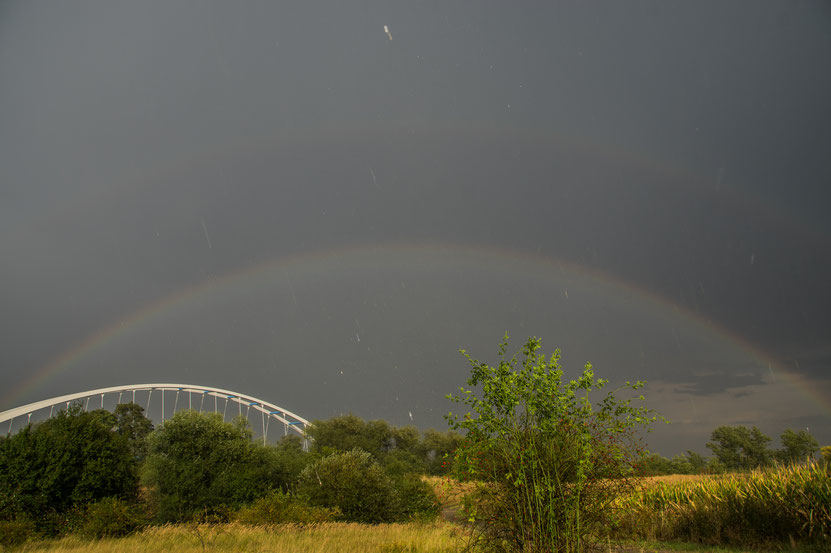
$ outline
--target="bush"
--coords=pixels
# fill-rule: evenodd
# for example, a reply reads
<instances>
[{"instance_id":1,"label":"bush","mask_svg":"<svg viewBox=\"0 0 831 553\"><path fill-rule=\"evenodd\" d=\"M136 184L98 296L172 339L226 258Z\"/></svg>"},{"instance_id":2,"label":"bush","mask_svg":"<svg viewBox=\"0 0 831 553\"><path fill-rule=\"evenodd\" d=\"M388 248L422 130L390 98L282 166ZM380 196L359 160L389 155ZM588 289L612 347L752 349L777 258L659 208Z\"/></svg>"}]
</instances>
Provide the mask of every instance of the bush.
<instances>
[{"instance_id":1,"label":"bush","mask_svg":"<svg viewBox=\"0 0 831 553\"><path fill-rule=\"evenodd\" d=\"M20 516L35 521L41 533L51 534L64 532L69 514L84 507L88 503L107 497L136 498L138 493L137 468L126 439L112 431L112 415L104 411L84 412L80 406L74 404L66 411L61 411L53 418L37 424L27 426L16 434L0 442L0 517L10 520Z\"/></svg>"},{"instance_id":2,"label":"bush","mask_svg":"<svg viewBox=\"0 0 831 553\"><path fill-rule=\"evenodd\" d=\"M274 461L279 470L280 488L285 492L292 491L302 471L315 458L309 453L304 450L303 439L294 433L283 437L276 445L269 448L274 454Z\"/></svg>"},{"instance_id":3,"label":"bush","mask_svg":"<svg viewBox=\"0 0 831 553\"><path fill-rule=\"evenodd\" d=\"M376 459L380 458L394 447L394 429L384 420L365 421L354 415L350 414L325 420L314 420L307 429L307 433L312 439L312 446L315 452L348 452L356 448L371 453Z\"/></svg>"},{"instance_id":4,"label":"bush","mask_svg":"<svg viewBox=\"0 0 831 553\"><path fill-rule=\"evenodd\" d=\"M179 411L149 436L148 452L143 471L143 483L147 486L149 499L159 521L188 521L195 517L216 516L224 518L228 512L265 495L278 488L287 489L290 472L280 460L289 456L286 452L251 442L252 433L245 425L244 419L229 423L222 421L222 415L214 413L201 414L194 411Z\"/></svg>"},{"instance_id":5,"label":"bush","mask_svg":"<svg viewBox=\"0 0 831 553\"><path fill-rule=\"evenodd\" d=\"M419 447L425 461L427 473L431 475L445 475L451 472L452 466L452 459L457 448L462 441L462 436L458 433L451 430L444 432L439 432L433 429L429 429L424 432L424 437Z\"/></svg>"},{"instance_id":6,"label":"bush","mask_svg":"<svg viewBox=\"0 0 831 553\"><path fill-rule=\"evenodd\" d=\"M79 529L79 533L84 537L98 539L106 537L118 537L125 536L145 526L148 522L146 514L139 504L125 502L116 498L105 498L98 502L88 505L85 515Z\"/></svg>"},{"instance_id":7,"label":"bush","mask_svg":"<svg viewBox=\"0 0 831 553\"><path fill-rule=\"evenodd\" d=\"M409 474L423 474L425 471L425 463L410 451L396 449L388 453L382 458L381 463L385 471L391 478L395 479L403 477Z\"/></svg>"},{"instance_id":8,"label":"bush","mask_svg":"<svg viewBox=\"0 0 831 553\"><path fill-rule=\"evenodd\" d=\"M395 479L395 485L399 496L402 516L408 519L423 522L433 521L440 514L441 506L432 487L416 474L407 474Z\"/></svg>"},{"instance_id":9,"label":"bush","mask_svg":"<svg viewBox=\"0 0 831 553\"><path fill-rule=\"evenodd\" d=\"M392 522L400 518L400 506L398 494L392 481L369 453L359 449L354 449L350 452L329 455L307 466L300 475L297 489L299 494L307 498L312 505L332 509L339 509L341 519L352 522L373 523Z\"/></svg>"},{"instance_id":10,"label":"bush","mask_svg":"<svg viewBox=\"0 0 831 553\"><path fill-rule=\"evenodd\" d=\"M34 535L36 528L34 522L28 519L22 518L11 520L0 520L0 544L3 550L11 549L23 544L28 540L30 536Z\"/></svg>"},{"instance_id":11,"label":"bush","mask_svg":"<svg viewBox=\"0 0 831 553\"><path fill-rule=\"evenodd\" d=\"M516 355L506 361L507 335L499 348L499 365L493 367L475 360L461 350L473 368L467 385L481 389L481 398L472 390L462 388L459 396L448 396L451 400L464 403L473 410L460 418L450 413L448 420L452 428L468 431L464 441L456 452L454 466L458 479L473 480L475 491L467 516L467 531L476 548L494 551L549 551L561 553L582 551L605 538L614 515L614 499L632 487L633 466L643 454L634 431L654 421L645 408L630 406L630 400L618 400L611 391L594 407L588 398L589 392L603 387L607 381L596 380L590 364L585 365L581 378L563 384L558 350L549 358L536 352L542 347L538 339L532 338L521 348L522 358L518 363ZM620 388L634 390L644 386L639 382Z\"/></svg>"},{"instance_id":12,"label":"bush","mask_svg":"<svg viewBox=\"0 0 831 553\"><path fill-rule=\"evenodd\" d=\"M279 490L267 496L259 499L239 510L236 516L236 520L244 524L262 526L286 523L306 524L327 522L335 520L339 514L339 510L313 506L295 496L283 492Z\"/></svg>"}]
</instances>

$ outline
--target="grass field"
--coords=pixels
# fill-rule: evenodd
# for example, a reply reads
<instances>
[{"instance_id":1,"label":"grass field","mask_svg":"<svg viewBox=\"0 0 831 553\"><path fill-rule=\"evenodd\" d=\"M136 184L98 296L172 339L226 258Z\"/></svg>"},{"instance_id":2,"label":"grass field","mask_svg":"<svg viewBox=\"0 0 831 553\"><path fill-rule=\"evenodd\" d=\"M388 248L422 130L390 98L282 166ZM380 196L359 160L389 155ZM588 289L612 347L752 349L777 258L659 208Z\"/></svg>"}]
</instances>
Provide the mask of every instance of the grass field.
<instances>
[{"instance_id":1,"label":"grass field","mask_svg":"<svg viewBox=\"0 0 831 553\"><path fill-rule=\"evenodd\" d=\"M641 553L685 551L709 552L818 551L816 544L825 540L831 527L831 482L825 469L816 466L788 468L714 477L681 475L645 478L639 492L621 500L627 502L634 526L620 535L623 545L609 544L608 550L618 553ZM105 553L170 553L233 552L268 553L442 553L461 552L464 546L458 526L453 523L464 495L472 489L472 484L444 478L428 478L443 505L442 520L432 523L365 525L350 523L327 523L303 526L285 524L268 527L254 527L241 524L192 525L184 524L152 527L126 538L93 541L73 536L57 540L27 543L16 551L52 553L86 552ZM753 524L751 542L741 539L749 524ZM805 540L805 531L821 540L810 539L801 547L797 543Z\"/></svg>"},{"instance_id":2,"label":"grass field","mask_svg":"<svg viewBox=\"0 0 831 553\"><path fill-rule=\"evenodd\" d=\"M462 553L464 544L454 534L454 527L450 523L367 525L340 523L329 523L307 528L285 525L269 528L251 527L235 524L197 527L182 525L156 527L126 538L92 541L70 536L59 540L28 544L14 551L30 553L170 553L238 552L257 553ZM708 546L686 543L627 542L622 545L611 544L612 553L759 553L758 549ZM788 553L801 553L801 549L788 549Z\"/></svg>"},{"instance_id":3,"label":"grass field","mask_svg":"<svg viewBox=\"0 0 831 553\"><path fill-rule=\"evenodd\" d=\"M448 553L459 551L459 540L453 536L452 526L446 523L365 525L349 523L325 523L312 526L279 525L272 527L252 527L236 524L206 525L172 525L149 528L142 532L125 538L91 541L71 536L59 540L27 544L18 551L60 553L80 552L89 553L200 553L204 552L293 553Z\"/></svg>"}]
</instances>

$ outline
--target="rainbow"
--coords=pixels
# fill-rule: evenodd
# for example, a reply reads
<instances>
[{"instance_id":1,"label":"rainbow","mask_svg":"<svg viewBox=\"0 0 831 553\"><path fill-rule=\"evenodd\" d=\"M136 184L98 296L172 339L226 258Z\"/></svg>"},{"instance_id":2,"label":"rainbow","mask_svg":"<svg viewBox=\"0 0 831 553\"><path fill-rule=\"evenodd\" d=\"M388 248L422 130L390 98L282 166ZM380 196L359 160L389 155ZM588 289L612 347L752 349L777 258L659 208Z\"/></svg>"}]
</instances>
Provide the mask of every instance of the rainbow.
<instances>
[{"instance_id":1,"label":"rainbow","mask_svg":"<svg viewBox=\"0 0 831 553\"><path fill-rule=\"evenodd\" d=\"M31 373L28 378L4 394L0 402L11 405L63 372L79 364L83 359L139 327L170 311L204 300L222 290L251 285L256 280L275 271L304 272L319 266L337 270L337 263L360 254L382 256L394 252L408 254L439 252L490 255L506 263L518 261L534 263L540 271L565 270L582 279L590 279L623 293L628 293L644 304L668 310L680 320L689 321L704 327L749 355L763 366L768 366L817 404L827 413L831 413L831 403L774 357L729 329L704 319L698 314L664 297L630 283L567 260L530 253L475 245L397 243L391 244L357 245L266 259L219 276L200 281L150 303L92 334ZM560 135L549 130L517 129L507 131L501 128L455 122L453 127L431 125L425 128L422 122L400 122L399 128L412 128L414 133L446 135L495 137L522 146L526 144L547 145L553 148L569 148L649 171L686 187L713 186L716 178L704 179L639 153L602 145L576 137ZM256 153L268 154L286 143L310 141L323 136L327 141L351 140L354 135L382 135L389 128L350 128L290 129L279 135L240 138L185 154L135 175L125 175L123 184L131 185L149 181L161 181L193 168L214 164L237 155ZM737 197L727 189L722 198L733 204L752 208L768 219L826 242L828 238L815 228L806 225L803 219L787 215L762 197ZM80 193L68 203L39 213L38 220L61 216L72 217L92 200ZM106 194L122 188L105 186L100 183L90 189L90 194Z\"/></svg>"},{"instance_id":2,"label":"rainbow","mask_svg":"<svg viewBox=\"0 0 831 553\"><path fill-rule=\"evenodd\" d=\"M89 336L32 373L30 377L4 395L3 404L15 404L16 400L29 394L57 375L81 363L85 358L121 337L172 311L200 303L217 294L239 289L246 289L268 280L276 274L289 274L330 273L358 260L364 263L376 263L394 256L412 257L431 256L439 260L472 256L508 267L523 264L544 275L556 271L609 288L617 295L627 294L646 307L661 309L679 319L691 322L735 346L754 359L763 367L769 367L827 413L831 414L831 404L798 376L792 373L772 356L729 329L712 322L664 297L611 276L567 260L527 252L462 244L391 243L352 246L264 260L214 278L208 278L157 300Z\"/></svg>"}]
</instances>

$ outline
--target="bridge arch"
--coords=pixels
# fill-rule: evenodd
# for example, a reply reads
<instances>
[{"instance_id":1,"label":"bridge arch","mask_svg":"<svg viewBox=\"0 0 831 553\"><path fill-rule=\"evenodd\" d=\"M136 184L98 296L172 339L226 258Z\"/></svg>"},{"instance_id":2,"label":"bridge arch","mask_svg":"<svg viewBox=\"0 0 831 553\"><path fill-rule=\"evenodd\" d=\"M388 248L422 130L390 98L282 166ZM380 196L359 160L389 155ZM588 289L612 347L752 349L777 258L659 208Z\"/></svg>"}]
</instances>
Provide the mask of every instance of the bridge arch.
<instances>
[{"instance_id":1,"label":"bridge arch","mask_svg":"<svg viewBox=\"0 0 831 553\"><path fill-rule=\"evenodd\" d=\"M219 388L189 384L163 383L151 383L116 386L69 394L32 403L0 412L0 425L9 421L8 433L11 433L12 425L15 419L25 416L28 423L34 413L49 408L51 417L56 406L60 407L67 406L74 401L85 400L83 408L88 409L91 398L99 397L103 408L105 395L119 393L117 404L121 403L125 394L132 395L130 401L136 402L136 392L145 393L147 398L145 412L149 411L154 390L160 394L162 422L165 418L165 392L175 392L174 414L178 406L180 394L187 395L188 408L193 409L193 396L199 397L199 411L203 410L206 398L210 404L212 398L215 413L219 411L219 400L222 400L223 420L227 413L229 403L233 401L237 404L238 413L242 415L244 407L247 418L251 409L261 412L263 441L266 442L270 421L275 420L283 425L285 435L292 431L307 440L306 431L309 421L291 412L272 403L244 394Z\"/></svg>"}]
</instances>

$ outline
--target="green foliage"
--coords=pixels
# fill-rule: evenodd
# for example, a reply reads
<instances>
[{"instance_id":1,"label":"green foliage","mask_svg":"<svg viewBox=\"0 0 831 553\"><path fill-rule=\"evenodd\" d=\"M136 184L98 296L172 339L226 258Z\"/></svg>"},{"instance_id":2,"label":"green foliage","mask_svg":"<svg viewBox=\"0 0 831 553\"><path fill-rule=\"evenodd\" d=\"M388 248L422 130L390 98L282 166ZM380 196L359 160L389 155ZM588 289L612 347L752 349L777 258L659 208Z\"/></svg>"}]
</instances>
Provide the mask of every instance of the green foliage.
<instances>
[{"instance_id":1,"label":"green foliage","mask_svg":"<svg viewBox=\"0 0 831 553\"><path fill-rule=\"evenodd\" d=\"M802 462L813 458L820 449L817 440L805 430L797 432L790 429L785 430L781 436L782 449L773 452L766 448L771 439L766 436L757 428L721 426L712 432L712 441L706 445L716 454L713 458L708 458L688 450L685 455L678 455L671 459L667 459L655 454L645 457L638 468L638 473L645 476L677 474L718 474L729 470L742 471L768 466L774 461L787 464Z\"/></svg>"},{"instance_id":2,"label":"green foliage","mask_svg":"<svg viewBox=\"0 0 831 553\"><path fill-rule=\"evenodd\" d=\"M367 452L356 448L349 452L333 454L322 458L306 467L300 475L297 489L299 494L307 498L311 504L330 509L338 509L343 520L354 522L373 523L392 522L400 518L400 506L399 497L391 479L376 460Z\"/></svg>"},{"instance_id":3,"label":"green foliage","mask_svg":"<svg viewBox=\"0 0 831 553\"><path fill-rule=\"evenodd\" d=\"M345 452L357 448L367 451L393 473L412 472L434 474L448 474L450 467L450 460L456 448L461 442L461 436L455 431L440 432L429 428L421 440L418 429L413 426L395 427L384 421L365 421L351 414L326 420L315 420L307 431L312 440L313 452L319 456L323 456L336 452Z\"/></svg>"},{"instance_id":4,"label":"green foliage","mask_svg":"<svg viewBox=\"0 0 831 553\"><path fill-rule=\"evenodd\" d=\"M820 451L823 461L828 462L826 463L831 463L831 446L823 446Z\"/></svg>"},{"instance_id":5,"label":"green foliage","mask_svg":"<svg viewBox=\"0 0 831 553\"><path fill-rule=\"evenodd\" d=\"M772 460L773 455L771 451L766 448L771 439L765 435L755 426L750 429L743 426L720 426L712 432L711 441L706 444L713 452L717 459L729 470L748 470L769 465Z\"/></svg>"},{"instance_id":6,"label":"green foliage","mask_svg":"<svg viewBox=\"0 0 831 553\"><path fill-rule=\"evenodd\" d=\"M3 551L18 547L26 542L29 538L35 534L36 526L32 520L25 518L16 518L11 520L0 520L0 547Z\"/></svg>"},{"instance_id":7,"label":"green foliage","mask_svg":"<svg viewBox=\"0 0 831 553\"><path fill-rule=\"evenodd\" d=\"M394 449L412 452L416 451L418 449L420 438L419 430L415 426L409 425L410 426L398 427L392 427L392 440Z\"/></svg>"},{"instance_id":8,"label":"green foliage","mask_svg":"<svg viewBox=\"0 0 831 553\"><path fill-rule=\"evenodd\" d=\"M127 502L114 498L105 498L97 502L87 505L86 511L79 529L78 533L85 537L96 539L107 537L119 537L128 535L148 524L148 518L142 507L134 503Z\"/></svg>"},{"instance_id":9,"label":"green foliage","mask_svg":"<svg viewBox=\"0 0 831 553\"><path fill-rule=\"evenodd\" d=\"M34 520L44 532L51 526L53 531L58 531L64 514L80 506L108 497L135 500L138 490L137 468L126 440L111 430L110 420L99 412L87 413L76 405L52 418L36 425L30 425L0 443L0 519L11 520L22 514Z\"/></svg>"},{"instance_id":10,"label":"green foliage","mask_svg":"<svg viewBox=\"0 0 831 553\"><path fill-rule=\"evenodd\" d=\"M751 547L762 545L786 546L794 543L823 546L831 542L831 475L825 466L813 463L806 465L791 465L693 481L644 488L623 499L621 505L626 516L622 518L620 529L624 536L651 539L692 541L706 544Z\"/></svg>"},{"instance_id":11,"label":"green foliage","mask_svg":"<svg viewBox=\"0 0 831 553\"><path fill-rule=\"evenodd\" d=\"M223 422L221 415L213 413L201 414L195 411L179 411L149 436L148 454L144 466L142 480L148 489L150 503L161 521L191 520L195 516L219 515L265 495L279 487L287 488L291 470L281 465L280 452L253 442L251 432L245 425L244 419L231 423Z\"/></svg>"},{"instance_id":12,"label":"green foliage","mask_svg":"<svg viewBox=\"0 0 831 553\"><path fill-rule=\"evenodd\" d=\"M452 468L452 461L455 451L461 444L463 439L461 434L452 430L441 432L433 429L429 429L424 432L423 438L418 447L419 454L424 460L426 468L426 472L431 475L441 475L448 474Z\"/></svg>"},{"instance_id":13,"label":"green foliage","mask_svg":"<svg viewBox=\"0 0 831 553\"><path fill-rule=\"evenodd\" d=\"M797 433L790 429L786 429L783 433L780 438L783 448L775 453L776 459L784 463L804 462L809 459L813 459L814 455L820 450L819 444L815 438L806 430L801 430Z\"/></svg>"},{"instance_id":14,"label":"green foliage","mask_svg":"<svg viewBox=\"0 0 831 553\"><path fill-rule=\"evenodd\" d=\"M332 452L347 452L356 448L371 453L377 460L393 448L395 444L393 428L385 421L380 420L372 421L365 421L354 415L350 414L344 416L336 417L326 420L315 420L307 430L307 434L313 439L312 446L314 451L323 453Z\"/></svg>"},{"instance_id":15,"label":"green foliage","mask_svg":"<svg viewBox=\"0 0 831 553\"><path fill-rule=\"evenodd\" d=\"M252 504L242 507L236 515L236 520L245 524L263 526L287 523L302 524L309 524L333 521L339 516L339 510L313 506L293 495L285 493L280 489L266 496L256 500Z\"/></svg>"},{"instance_id":16,"label":"green foliage","mask_svg":"<svg viewBox=\"0 0 831 553\"><path fill-rule=\"evenodd\" d=\"M521 359L506 359L507 335L499 348L499 364L494 367L475 360L462 350L472 368L467 384L481 390L481 398L471 389L461 389L460 395L447 398L466 405L473 411L460 418L450 413L448 420L452 428L468 432L456 454L455 461L457 477L474 480L476 491L466 517L473 544L482 549L496 551L541 551L574 552L586 550L594 541L605 535L617 495L631 488L632 466L642 454L634 431L655 421L647 409L630 405L630 400L619 400L611 391L595 406L589 399L589 393L604 387L607 381L595 379L591 365L587 364L580 379L563 383L559 349L550 357L537 353L541 346L539 339L530 338L521 349ZM644 383L625 384L621 389L638 390Z\"/></svg>"},{"instance_id":17,"label":"green foliage","mask_svg":"<svg viewBox=\"0 0 831 553\"><path fill-rule=\"evenodd\" d=\"M147 438L153 429L153 425L151 421L145 417L143 408L133 402L117 405L113 413L114 419L114 426L115 432L126 439L132 455L138 462L142 462L146 456L147 450Z\"/></svg>"},{"instance_id":18,"label":"green foliage","mask_svg":"<svg viewBox=\"0 0 831 553\"><path fill-rule=\"evenodd\" d=\"M416 474L410 473L399 476L393 480L399 499L401 518L405 520L413 520L424 522L433 520L440 514L441 506L432 487Z\"/></svg>"},{"instance_id":19,"label":"green foliage","mask_svg":"<svg viewBox=\"0 0 831 553\"><path fill-rule=\"evenodd\" d=\"M670 459L665 458L657 454L652 454L643 458L637 466L637 475L642 476L651 476L681 474L715 474L724 472L725 468L723 464L715 458L708 458L688 450L685 454L679 454Z\"/></svg>"},{"instance_id":20,"label":"green foliage","mask_svg":"<svg viewBox=\"0 0 831 553\"><path fill-rule=\"evenodd\" d=\"M383 467L389 476L396 478L410 474L423 474L425 471L425 465L421 458L410 451L395 449L384 456L381 461Z\"/></svg>"},{"instance_id":21,"label":"green foliage","mask_svg":"<svg viewBox=\"0 0 831 553\"><path fill-rule=\"evenodd\" d=\"M288 492L292 490L302 471L309 463L313 461L313 456L303 449L303 440L299 435L291 434L283 437L276 445L271 448L274 456L276 465L280 471L278 476L279 486L284 492Z\"/></svg>"}]
</instances>

